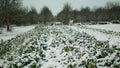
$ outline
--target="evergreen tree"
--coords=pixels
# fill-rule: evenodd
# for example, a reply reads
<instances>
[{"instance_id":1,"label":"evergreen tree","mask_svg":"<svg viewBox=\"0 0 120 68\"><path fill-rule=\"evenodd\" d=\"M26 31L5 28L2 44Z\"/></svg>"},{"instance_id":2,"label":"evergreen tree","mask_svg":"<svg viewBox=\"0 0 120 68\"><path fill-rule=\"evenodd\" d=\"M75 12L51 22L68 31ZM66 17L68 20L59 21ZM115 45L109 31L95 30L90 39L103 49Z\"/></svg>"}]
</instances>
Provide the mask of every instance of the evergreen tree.
<instances>
[{"instance_id":1,"label":"evergreen tree","mask_svg":"<svg viewBox=\"0 0 120 68\"><path fill-rule=\"evenodd\" d=\"M26 18L27 20L30 24L34 24L38 23L38 14L35 8L33 7L31 7L31 9L27 14Z\"/></svg>"},{"instance_id":2,"label":"evergreen tree","mask_svg":"<svg viewBox=\"0 0 120 68\"><path fill-rule=\"evenodd\" d=\"M46 22L50 22L53 18L53 16L51 12L48 7L45 6L45 8L44 6L40 14L39 15L40 21L45 24L49 24Z\"/></svg>"},{"instance_id":3,"label":"evergreen tree","mask_svg":"<svg viewBox=\"0 0 120 68\"><path fill-rule=\"evenodd\" d=\"M71 15L72 9L71 7L67 2L64 6L63 10L58 14L58 17L57 15L58 20L62 21L64 24L69 24L69 20L71 19Z\"/></svg>"},{"instance_id":4,"label":"evergreen tree","mask_svg":"<svg viewBox=\"0 0 120 68\"><path fill-rule=\"evenodd\" d=\"M80 12L81 20L83 22L89 22L90 20L90 8L88 7L84 7L86 8L82 8Z\"/></svg>"}]
</instances>

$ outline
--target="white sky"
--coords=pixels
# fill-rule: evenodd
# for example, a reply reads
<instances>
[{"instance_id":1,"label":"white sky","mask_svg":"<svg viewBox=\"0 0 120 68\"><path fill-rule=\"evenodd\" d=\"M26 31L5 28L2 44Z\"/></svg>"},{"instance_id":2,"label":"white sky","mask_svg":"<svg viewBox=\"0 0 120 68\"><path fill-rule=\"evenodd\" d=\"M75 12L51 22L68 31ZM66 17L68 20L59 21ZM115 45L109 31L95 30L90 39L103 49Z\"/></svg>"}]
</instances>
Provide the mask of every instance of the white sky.
<instances>
[{"instance_id":1,"label":"white sky","mask_svg":"<svg viewBox=\"0 0 120 68\"><path fill-rule=\"evenodd\" d=\"M39 13L41 9L43 6L48 6L48 7L52 12L54 15L55 15L60 12L63 8L64 4L68 2L70 5L71 3L72 8L75 9L80 9L82 7L90 6L88 7L92 8L96 6L97 7L103 6L107 3L105 2L112 1L119 1L120 3L120 0L23 0L23 5L29 8L29 7L34 6L37 10Z\"/></svg>"}]
</instances>

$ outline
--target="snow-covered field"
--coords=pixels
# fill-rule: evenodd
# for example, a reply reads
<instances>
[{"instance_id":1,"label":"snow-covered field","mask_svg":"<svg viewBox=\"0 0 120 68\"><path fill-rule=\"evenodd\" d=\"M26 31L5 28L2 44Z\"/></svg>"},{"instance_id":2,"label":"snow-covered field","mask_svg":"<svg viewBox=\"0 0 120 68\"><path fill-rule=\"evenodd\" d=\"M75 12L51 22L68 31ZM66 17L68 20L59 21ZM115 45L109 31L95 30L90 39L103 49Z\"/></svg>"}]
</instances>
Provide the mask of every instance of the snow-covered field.
<instances>
[{"instance_id":1,"label":"snow-covered field","mask_svg":"<svg viewBox=\"0 0 120 68\"><path fill-rule=\"evenodd\" d=\"M117 47L119 47L120 48L120 32L115 32L115 31L112 32L112 31L109 31L109 30L105 29L105 27L109 27L110 28L111 27L111 30L112 30L112 28L115 29L119 31L119 29L116 29L116 28L119 28L119 27L114 27L115 25L117 26L120 26L120 25L113 24L113 26L110 25L100 25L103 26L103 28L102 27L99 29L99 25L88 25L81 28L78 26L75 27L75 26L70 26L70 28L77 30L77 31L82 31L92 36L94 36L97 40L99 40L99 41L107 41L108 40L110 45L111 44L111 45L117 45ZM96 28L91 26L96 26ZM109 26L110 26L110 27ZM98 28L97 27L98 27ZM97 28L97 29L96 29Z\"/></svg>"},{"instance_id":2,"label":"snow-covered field","mask_svg":"<svg viewBox=\"0 0 120 68\"><path fill-rule=\"evenodd\" d=\"M119 32L112 31L93 28L86 26L68 26L62 25L46 26L40 25L33 29L33 30L20 35L15 38L12 39L4 42L0 44L0 67L5 68L120 68L120 36Z\"/></svg>"},{"instance_id":3,"label":"snow-covered field","mask_svg":"<svg viewBox=\"0 0 120 68\"><path fill-rule=\"evenodd\" d=\"M22 34L28 31L33 29L35 26L35 25L31 26L26 26L14 27L13 28L12 32L8 32L7 33L6 28L3 28L2 34L0 34L0 40L4 40L2 41L8 40L17 36L18 35Z\"/></svg>"},{"instance_id":4,"label":"snow-covered field","mask_svg":"<svg viewBox=\"0 0 120 68\"><path fill-rule=\"evenodd\" d=\"M87 25L88 27L93 28L100 29L104 29L113 31L120 32L120 24L109 24L103 25L97 24L99 25Z\"/></svg>"}]
</instances>

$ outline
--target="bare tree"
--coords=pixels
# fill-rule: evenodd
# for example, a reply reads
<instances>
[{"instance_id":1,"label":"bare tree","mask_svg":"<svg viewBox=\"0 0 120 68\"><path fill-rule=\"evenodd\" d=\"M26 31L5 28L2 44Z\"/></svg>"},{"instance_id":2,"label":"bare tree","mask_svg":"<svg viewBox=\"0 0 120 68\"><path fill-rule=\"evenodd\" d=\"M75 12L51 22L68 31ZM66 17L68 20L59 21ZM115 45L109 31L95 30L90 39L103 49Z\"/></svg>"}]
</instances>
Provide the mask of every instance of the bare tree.
<instances>
[{"instance_id":1,"label":"bare tree","mask_svg":"<svg viewBox=\"0 0 120 68\"><path fill-rule=\"evenodd\" d=\"M11 23L14 19L16 15L16 14L13 13L20 9L21 4L21 0L0 0L0 18L2 22L3 25L4 23L7 27L7 31L11 31L10 26Z\"/></svg>"}]
</instances>

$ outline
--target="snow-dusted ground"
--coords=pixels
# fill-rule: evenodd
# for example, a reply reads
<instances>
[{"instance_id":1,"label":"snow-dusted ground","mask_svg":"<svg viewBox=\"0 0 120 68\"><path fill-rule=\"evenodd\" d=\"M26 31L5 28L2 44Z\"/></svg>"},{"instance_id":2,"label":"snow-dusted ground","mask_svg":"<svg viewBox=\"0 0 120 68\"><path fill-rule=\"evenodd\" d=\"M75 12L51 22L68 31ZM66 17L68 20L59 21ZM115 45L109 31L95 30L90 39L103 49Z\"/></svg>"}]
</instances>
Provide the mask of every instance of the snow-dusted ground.
<instances>
[{"instance_id":1,"label":"snow-dusted ground","mask_svg":"<svg viewBox=\"0 0 120 68\"><path fill-rule=\"evenodd\" d=\"M87 29L87 27L77 26L67 26L61 25L57 26L53 25L55 26L40 26L36 27L33 31L29 32L14 39L3 43L0 45L5 45L0 47L1 48L0 53L0 67L7 68L49 68L97 68L120 68L120 48L116 46L119 46L119 43L114 45L114 43L116 43L119 41L116 41L119 36L112 35L104 33L91 29ZM109 43L112 41L114 40L115 42L111 44ZM111 38L114 37L116 38Z\"/></svg>"},{"instance_id":2,"label":"snow-dusted ground","mask_svg":"<svg viewBox=\"0 0 120 68\"><path fill-rule=\"evenodd\" d=\"M22 34L28 31L33 29L35 26L35 25L31 26L25 26L13 27L13 28L12 32L8 32L7 33L6 28L3 28L2 34L0 34L0 40L4 40L2 41L8 40L12 38L14 38L18 35Z\"/></svg>"},{"instance_id":3,"label":"snow-dusted ground","mask_svg":"<svg viewBox=\"0 0 120 68\"><path fill-rule=\"evenodd\" d=\"M108 40L110 45L118 45L116 46L120 48L120 36L116 36L113 34L108 34L104 33L91 29L80 28L79 26L68 26L71 28L80 32L84 32L90 35L95 37L97 40L102 41L107 41ZM110 24L111 28L112 31L112 28L115 29L119 27L115 27L113 28ZM99 29L99 26L98 25L93 25L94 26L96 26L96 29L98 27ZM109 25L100 25L103 26L109 27ZM93 27L92 27L92 25L89 25L91 28L95 28ZM116 25L116 26L120 26L120 25ZM118 31L120 30L118 29L117 29ZM114 26L114 25L113 24L113 26ZM88 27L88 26L87 25L87 27ZM101 27L101 29L102 29L102 28Z\"/></svg>"},{"instance_id":4,"label":"snow-dusted ground","mask_svg":"<svg viewBox=\"0 0 120 68\"><path fill-rule=\"evenodd\" d=\"M107 24L103 25L97 24L99 25L86 25L87 27L100 29L111 30L111 31L120 32L120 24Z\"/></svg>"}]
</instances>

